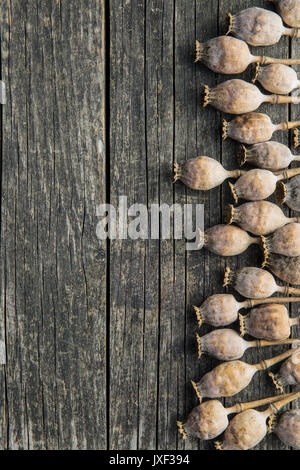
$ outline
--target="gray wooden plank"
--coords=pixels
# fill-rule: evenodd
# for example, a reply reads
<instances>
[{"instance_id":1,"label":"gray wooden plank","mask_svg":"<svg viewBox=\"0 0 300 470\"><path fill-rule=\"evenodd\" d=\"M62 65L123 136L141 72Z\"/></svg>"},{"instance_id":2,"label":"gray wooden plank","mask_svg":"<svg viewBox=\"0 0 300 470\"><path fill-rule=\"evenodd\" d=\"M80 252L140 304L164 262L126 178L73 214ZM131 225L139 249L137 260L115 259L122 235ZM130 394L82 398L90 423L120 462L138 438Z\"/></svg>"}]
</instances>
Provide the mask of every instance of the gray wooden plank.
<instances>
[{"instance_id":1,"label":"gray wooden plank","mask_svg":"<svg viewBox=\"0 0 300 470\"><path fill-rule=\"evenodd\" d=\"M173 61L174 7L173 2L164 2L160 0L146 1L145 20L146 31L145 42L145 62L146 122L147 161L148 181L148 204L156 203L160 204L173 202L173 189L171 179L171 169L173 154L173 141L174 131L173 116L174 112L173 89ZM156 241L152 249L150 261L150 267L155 259L159 262L155 264L155 279L158 297L155 297L157 310L153 310L153 305L150 314L155 320L155 328L148 332L149 339L145 336L146 345L155 331L156 349L148 352L149 361L152 356L153 368L155 363L155 377L153 369L153 386L155 390L156 409L154 414L146 421L148 430L155 431L155 448L161 448L161 438L162 430L169 435L170 426L166 428L161 410L161 396L167 402L169 398L169 389L161 384L163 363L161 352L166 339L164 329L167 322L172 321L173 306L168 295L174 292L174 245L172 240ZM145 433L143 446L147 446L147 434ZM151 273L148 267L148 286ZM141 400L141 410L143 405Z\"/></svg>"},{"instance_id":2,"label":"gray wooden plank","mask_svg":"<svg viewBox=\"0 0 300 470\"><path fill-rule=\"evenodd\" d=\"M105 143L104 107L105 103L104 28L104 1L81 0L74 9L72 3L42 0L28 3L1 1L2 65L2 76L7 85L7 104L4 109L3 122L3 158L2 187L3 193L1 251L1 299L6 322L7 358L5 373L7 392L5 403L1 399L1 415L7 411L8 420L7 443L1 437L1 443L11 449L49 449L106 448L105 320L106 262L105 242L99 242L96 237L96 206L105 200L105 154L98 151L97 138Z\"/></svg>"},{"instance_id":3,"label":"gray wooden plank","mask_svg":"<svg viewBox=\"0 0 300 470\"><path fill-rule=\"evenodd\" d=\"M6 404L6 378L5 374L6 352L5 320L3 304L1 297L0 310L0 411L0 449L7 449L8 427L8 420ZM2 162L2 106L1 104L0 116L1 138L0 146L1 158ZM0 76L2 81L2 71L0 66ZM2 185L2 174L1 176L1 187ZM2 199L1 197L0 208L2 203ZM5 85L3 81L4 87L5 90ZM2 188L1 193L2 195Z\"/></svg>"},{"instance_id":4,"label":"gray wooden plank","mask_svg":"<svg viewBox=\"0 0 300 470\"><path fill-rule=\"evenodd\" d=\"M299 40L291 39L289 44L290 52L290 57L296 57L294 58L300 57L300 45ZM296 120L299 116L299 106L295 105L290 106L289 116L291 120ZM290 306L291 316L295 317L299 315L299 305L295 304ZM299 338L300 336L300 327L298 326L293 329L292 336ZM299 152L299 148L295 149L293 147L292 135L291 133L289 142L291 149L295 154ZM299 400L291 404L291 408L299 408L300 404ZM296 65L292 67L297 71L299 76L300 70L300 65ZM299 95L299 90L295 90L291 95L295 96ZM299 217L299 214L291 210L289 214L293 214ZM294 167L298 167L300 163L294 163L290 166Z\"/></svg>"},{"instance_id":5,"label":"gray wooden plank","mask_svg":"<svg viewBox=\"0 0 300 470\"><path fill-rule=\"evenodd\" d=\"M2 449L6 449L7 447L8 427L8 420L6 404L6 387L5 366L1 364L0 373L0 408L1 412L0 419L0 448Z\"/></svg>"},{"instance_id":6,"label":"gray wooden plank","mask_svg":"<svg viewBox=\"0 0 300 470\"><path fill-rule=\"evenodd\" d=\"M110 448L115 449L134 449L147 445L152 448L156 445L155 426L156 396L156 376L155 353L157 349L157 316L152 314L158 301L157 293L157 245L140 240L128 240L112 241L110 250L111 270L110 301L111 305L110 322L110 386L109 390L110 434ZM110 5L111 17L110 32L110 52L111 60L110 69L111 91L110 111L111 115L110 143L111 167L110 180L111 203L117 208L120 195L128 196L128 207L135 203L147 204L147 178L145 76L145 2L134 3L111 0ZM140 395L143 400L143 410L149 405L148 412L142 415L140 409ZM152 413L152 425L147 424ZM153 265L153 272L149 265L150 261ZM149 358L149 348L153 355ZM144 442L148 435L148 444ZM150 284L145 288L149 278ZM152 261L152 248L154 252ZM154 283L154 288L149 287ZM141 438L139 431L141 427Z\"/></svg>"},{"instance_id":7,"label":"gray wooden plank","mask_svg":"<svg viewBox=\"0 0 300 470\"><path fill-rule=\"evenodd\" d=\"M217 77L202 65L193 63L193 54L195 39L202 41L218 35L218 2L189 2L181 1L176 3L175 42L175 142L174 154L175 160L180 162L198 155L207 155L219 159L220 142L219 123L215 117L217 113L211 108L203 109L201 101L202 88L203 82L211 85L215 83ZM192 305L200 305L206 297L217 290L220 279L219 259L206 250L198 251L186 251L185 257L185 305L180 307L185 314L183 330L180 325L176 333L184 355L183 359L184 375L179 388L186 387L181 392L178 411L178 419L183 419L198 402L190 382L200 377L209 370L216 361L205 355L198 361L195 334L198 329ZM204 223L206 228L219 222L221 209L220 204L219 189L209 192L193 191L185 188L183 184L178 183L175 188L175 201L181 204L204 204ZM178 447L188 449L204 449L209 448L210 444L193 439L189 439L184 443L179 435ZM209 330L204 324L199 334L204 334ZM184 246L178 246L176 241L176 250L180 249L184 251ZM170 435L173 429L171 425Z\"/></svg>"},{"instance_id":8,"label":"gray wooden plank","mask_svg":"<svg viewBox=\"0 0 300 470\"><path fill-rule=\"evenodd\" d=\"M160 330L158 388L157 445L158 449L176 449L178 440L176 421L181 404L184 399L185 365L184 330L185 326L185 279L186 275L185 264L185 245L184 240L174 240L174 233L172 230L171 241L160 240ZM161 102L160 115L161 128L160 135L160 177L158 182L159 186L160 204L166 203L170 206L179 202L176 196L176 188L172 184L173 161L177 158L175 153L177 146L177 131L180 124L178 117L179 112L183 117L185 110L176 98L177 88L177 80L178 52L176 35L181 33L176 27L181 17L177 2L160 2L165 12L163 44L163 52L160 59L164 67L162 77L163 101ZM181 49L181 60L185 57L186 45L182 36Z\"/></svg>"},{"instance_id":9,"label":"gray wooden plank","mask_svg":"<svg viewBox=\"0 0 300 470\"><path fill-rule=\"evenodd\" d=\"M226 406L232 404L238 401L245 401L257 399L261 397L270 396L276 393L274 388L266 372L261 372L256 375L250 385L243 391L236 396L229 399L225 400ZM219 3L220 19L220 35L222 30L226 32L226 23L225 18L226 12L230 12L234 14L245 8L252 7L254 3L249 0L242 2L238 0L221 0ZM274 46L264 47L250 47L251 52L258 55L265 55L273 57L289 57L289 42L287 38L282 38L279 43ZM258 247L251 247L247 252L239 256L234 259L230 259L230 265L234 267L245 266L260 266L261 262L261 253ZM283 351L287 348L272 347L259 350L253 349L248 350L244 357L245 362L256 363L265 358L271 357ZM238 143L226 139L222 146L222 161L225 167L232 169L237 167L235 158L238 148ZM258 111L268 114L274 123L283 121L288 119L288 105L277 105L263 104ZM256 450L272 450L283 449L284 447L272 434L256 447ZM223 200L223 208L228 202L232 203L229 189L226 184L223 189L222 202ZM272 139L288 144L289 138L288 134L277 132ZM249 66L247 70L241 77L248 81L252 79L253 67ZM260 0L255 3L255 6L270 9L270 2ZM223 76L224 81L230 77ZM227 116L229 120L235 116ZM275 366L274 370L278 370L278 366ZM274 201L273 196L269 200Z\"/></svg>"}]
</instances>

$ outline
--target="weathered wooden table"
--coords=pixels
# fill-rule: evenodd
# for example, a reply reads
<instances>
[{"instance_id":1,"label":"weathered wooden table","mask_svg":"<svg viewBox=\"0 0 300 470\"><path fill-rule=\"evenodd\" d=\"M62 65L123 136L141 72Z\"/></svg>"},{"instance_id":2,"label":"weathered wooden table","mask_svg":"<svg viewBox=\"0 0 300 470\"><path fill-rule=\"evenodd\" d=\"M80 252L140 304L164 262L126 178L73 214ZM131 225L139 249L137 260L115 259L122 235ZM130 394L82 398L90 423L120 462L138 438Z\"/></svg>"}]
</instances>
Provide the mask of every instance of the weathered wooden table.
<instances>
[{"instance_id":1,"label":"weathered wooden table","mask_svg":"<svg viewBox=\"0 0 300 470\"><path fill-rule=\"evenodd\" d=\"M7 104L2 107L2 178L0 372L0 447L4 449L211 449L213 444L191 440L183 442L177 432L176 419L182 419L197 402L189 380L197 379L218 362L210 358L197 360L195 338L197 327L192 307L212 293L222 292L222 276L227 261L204 251L185 251L185 240L97 240L97 207L105 201L117 206L120 195L128 196L128 204L205 203L205 226L209 227L222 221L224 207L231 199L227 184L206 194L187 190L182 184L171 184L172 163L203 154L218 158L229 170L236 167L237 144L229 140L222 142L220 132L221 114L211 108L201 109L201 83L212 85L224 80L192 60L194 39L204 40L225 33L226 27L225 14L253 5L273 8L268 1L212 0L35 0L1 0L1 78L6 84ZM274 391L267 373L259 373L246 390L234 398L225 400L225 404L271 395ZM266 54L277 57L300 56L300 41L283 38L278 45L264 49ZM297 107L264 105L261 110L266 111L275 122L297 117ZM261 265L260 248L251 248L246 254L230 260L230 266ZM253 363L282 351L279 347L261 351L253 350L244 356ZM276 437L270 436L258 449L284 449ZM289 145L289 135L277 133L276 139ZM250 68L243 76L249 81L252 73Z\"/></svg>"}]
</instances>

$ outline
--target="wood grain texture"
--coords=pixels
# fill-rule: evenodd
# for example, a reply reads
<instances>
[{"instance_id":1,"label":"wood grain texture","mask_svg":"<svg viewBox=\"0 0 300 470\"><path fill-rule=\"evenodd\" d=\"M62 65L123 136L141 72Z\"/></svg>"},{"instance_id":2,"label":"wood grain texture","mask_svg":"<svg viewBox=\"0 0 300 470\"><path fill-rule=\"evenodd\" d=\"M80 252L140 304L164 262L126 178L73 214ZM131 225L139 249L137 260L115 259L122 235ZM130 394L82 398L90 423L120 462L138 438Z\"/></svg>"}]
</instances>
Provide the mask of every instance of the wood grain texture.
<instances>
[{"instance_id":1,"label":"wood grain texture","mask_svg":"<svg viewBox=\"0 0 300 470\"><path fill-rule=\"evenodd\" d=\"M234 397L225 400L225 404L229 406L237 401L247 401L274 395L276 392L271 381L266 372L261 372L255 375L250 385L244 390ZM262 256L260 248L254 245L246 252L240 256L230 259L229 264L234 267L251 266L261 266ZM289 39L284 36L276 46L262 47L249 47L252 53L258 55L266 55L272 57L289 57ZM225 16L226 12L230 12L234 14L245 8L253 7L253 2L249 0L243 2L242 6L239 0L222 0L219 2L220 14L220 28L226 29L226 21ZM287 347L271 347L260 349L251 349L246 352L243 360L250 363L258 363L261 359L272 357L284 351ZM237 167L236 158L239 144L229 139L224 142L222 146L222 162L226 168L232 169ZM288 105L279 105L263 104L257 112L267 113L275 124L287 120L289 109ZM258 450L282 449L284 447L276 437L272 434L255 448ZM289 139L288 133L277 132L273 135L272 140L276 140L288 145ZM229 202L233 204L229 189L223 184L222 195L223 207ZM249 67L241 77L250 82L254 72L255 65ZM256 1L255 6L269 9L271 4L267 1ZM251 166L244 165L243 169L251 169ZM233 116L226 116L226 119L231 120ZM238 296L232 289L227 290L231 292ZM273 196L268 199L274 202ZM278 370L278 365L272 369ZM269 93L260 88L265 94ZM241 204L246 201L240 201Z\"/></svg>"},{"instance_id":2,"label":"wood grain texture","mask_svg":"<svg viewBox=\"0 0 300 470\"><path fill-rule=\"evenodd\" d=\"M204 450L213 449L213 442L183 441L177 431L176 419L182 420L198 402L189 381L198 379L219 362L207 356L197 359L195 336L197 328L192 305L200 305L210 294L223 292L222 279L225 266L260 266L261 254L258 247L252 247L243 255L225 260L204 250L186 252L185 240L176 240L172 227L170 240L114 240L99 242L96 237L97 205L106 202L118 207L120 197L127 196L127 207L137 203L149 207L153 204L204 204L205 229L222 222L225 206L232 201L227 183L207 193L189 190L182 183L172 184L173 161L181 162L201 154L218 159L228 170L236 168L237 143L230 140L221 141L221 120L226 116L209 106L202 109L202 84L215 85L231 77L216 75L202 65L193 63L194 40L202 41L226 33L226 12L235 13L254 4L249 0L107 0L35 0L31 2L2 0L0 4L1 32L1 78L6 83L7 103L2 109L1 311L0 338L5 344L5 364L0 364L0 449L169 449ZM275 394L266 372L259 372L244 392L222 402L227 405ZM299 41L283 38L276 46L251 50L273 57L300 56ZM297 117L296 107L265 104L260 109L277 122ZM243 360L254 363L287 349L274 347L247 351ZM270 436L255 449L285 449L276 437ZM290 137L287 133L276 133L273 138L288 145ZM256 6L273 8L269 1L256 0ZM250 66L242 78L250 81L253 70ZM212 329L204 324L200 331L201 336ZM297 314L295 305L290 313Z\"/></svg>"},{"instance_id":3,"label":"wood grain texture","mask_svg":"<svg viewBox=\"0 0 300 470\"><path fill-rule=\"evenodd\" d=\"M201 41L218 35L218 2L214 1L208 3L190 2L176 2L177 10L175 29L175 46L176 64L175 75L176 79L175 100L177 107L175 135L175 160L180 162L198 155L206 155L219 159L220 143L220 136L219 115L212 108L202 109L202 86L206 83L212 86L216 81L216 76L206 68L193 63L193 54L195 38ZM199 251L187 251L185 255L185 303L184 307L185 317L184 337L179 328L177 333L179 337L179 344L184 345L185 361L185 399L183 403L179 403L179 418L181 419L198 403L190 381L197 379L210 370L216 362L207 356L202 357L201 362L197 358L197 351L195 337L197 326L193 305L200 305L207 296L220 289L220 258L211 254L206 250ZM198 204L204 204L204 221L205 227L209 227L219 222L221 212L219 188L208 192L193 191L178 183L175 187L177 200L181 203ZM194 440L188 440L184 444L180 436L178 444L179 448L192 449L209 449L211 444ZM201 335L209 331L205 324L201 330Z\"/></svg>"},{"instance_id":4,"label":"wood grain texture","mask_svg":"<svg viewBox=\"0 0 300 470\"><path fill-rule=\"evenodd\" d=\"M105 140L104 2L85 0L76 3L44 0L29 2L7 0L1 3L2 78L7 85L7 103L3 108L1 274L1 306L4 313L6 332L6 364L1 372L0 400L1 410L0 442L5 447L12 449L70 449L106 447L106 372L105 341L106 261L105 242L100 244L95 235L96 223L96 205L105 200L105 154L97 152L97 139Z\"/></svg>"},{"instance_id":5,"label":"wood grain texture","mask_svg":"<svg viewBox=\"0 0 300 470\"><path fill-rule=\"evenodd\" d=\"M290 57L296 58L300 56L300 47L299 41L295 41L294 39L290 39L289 49ZM300 109L299 106L294 106L290 105L289 116L290 120L294 120L298 119ZM291 316L295 317L300 314L298 305L291 305L290 308ZM293 329L292 337L300 337L300 327L299 325ZM295 149L293 147L293 140L291 134L289 141L290 146L294 154L299 154L299 148ZM300 65L292 66L297 72L299 77L300 69ZM298 216L299 214L291 210L289 210L290 216ZM299 403L292 403L290 408L299 408ZM300 90L296 90L291 94L294 96L298 96ZM297 163L292 163L291 167L298 167Z\"/></svg>"}]
</instances>

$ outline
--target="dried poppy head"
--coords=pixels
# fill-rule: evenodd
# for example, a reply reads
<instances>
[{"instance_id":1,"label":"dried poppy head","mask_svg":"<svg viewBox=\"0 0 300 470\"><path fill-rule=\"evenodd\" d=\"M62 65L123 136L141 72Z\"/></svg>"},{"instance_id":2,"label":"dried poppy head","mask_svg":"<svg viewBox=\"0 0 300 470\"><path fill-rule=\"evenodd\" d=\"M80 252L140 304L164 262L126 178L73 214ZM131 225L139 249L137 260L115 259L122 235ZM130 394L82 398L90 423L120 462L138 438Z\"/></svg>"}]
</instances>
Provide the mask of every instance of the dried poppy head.
<instances>
[{"instance_id":1,"label":"dried poppy head","mask_svg":"<svg viewBox=\"0 0 300 470\"><path fill-rule=\"evenodd\" d=\"M296 71L290 67L280 64L273 64L263 67L257 64L254 76L252 82L255 84L256 80L268 91L272 93L279 94L289 94L295 89L300 87L300 82L297 75Z\"/></svg>"},{"instance_id":2,"label":"dried poppy head","mask_svg":"<svg viewBox=\"0 0 300 470\"><path fill-rule=\"evenodd\" d=\"M194 307L196 313L199 329L203 323L209 324L216 327L229 325L238 319L238 313L241 308L245 308L251 305L246 302L239 302L235 299L233 295L229 294L214 294L205 300L200 307Z\"/></svg>"},{"instance_id":3,"label":"dried poppy head","mask_svg":"<svg viewBox=\"0 0 300 470\"><path fill-rule=\"evenodd\" d=\"M288 182L283 183L282 181L278 182L277 184L275 196L276 198L276 202L280 204L286 203L288 207L295 211L300 211L300 176L296 176Z\"/></svg>"},{"instance_id":4,"label":"dried poppy head","mask_svg":"<svg viewBox=\"0 0 300 470\"><path fill-rule=\"evenodd\" d=\"M300 27L300 0L268 0L271 1L275 4L278 11L281 16L286 24L293 27Z\"/></svg>"},{"instance_id":5,"label":"dried poppy head","mask_svg":"<svg viewBox=\"0 0 300 470\"><path fill-rule=\"evenodd\" d=\"M260 244L260 238L251 237L247 232L235 226L219 224L205 231L205 233L199 231L199 248L205 247L211 252L221 256L234 256L243 253L251 244Z\"/></svg>"},{"instance_id":6,"label":"dried poppy head","mask_svg":"<svg viewBox=\"0 0 300 470\"><path fill-rule=\"evenodd\" d=\"M300 392L296 392L290 396L276 402L270 405L267 410L259 412L253 409L249 409L238 414L232 419L227 428L222 442L215 442L216 449L221 450L248 450L254 447L267 435L268 431L267 420L273 415L278 413L281 408L294 400L298 399L300 395Z\"/></svg>"},{"instance_id":7,"label":"dried poppy head","mask_svg":"<svg viewBox=\"0 0 300 470\"><path fill-rule=\"evenodd\" d=\"M300 161L300 156L294 156L288 147L278 142L272 141L267 142L259 143L247 148L242 144L238 156L238 162L241 166L247 163L260 168L269 170L274 171L284 169L288 167L292 161Z\"/></svg>"},{"instance_id":8,"label":"dried poppy head","mask_svg":"<svg viewBox=\"0 0 300 470\"><path fill-rule=\"evenodd\" d=\"M196 158L188 160L182 164L174 163L174 182L180 180L191 189L200 190L210 190L220 185L228 178L237 178L244 173L239 170L228 171L216 160L206 156L201 156Z\"/></svg>"},{"instance_id":9,"label":"dried poppy head","mask_svg":"<svg viewBox=\"0 0 300 470\"><path fill-rule=\"evenodd\" d=\"M229 184L235 203L238 203L239 198L240 198L252 201L256 201L266 199L274 193L276 189L277 183L283 179L287 179L300 174L300 168L293 168L295 169L283 170L276 175L269 170L259 169L254 169L249 171L243 175L233 184L229 182Z\"/></svg>"},{"instance_id":10,"label":"dried poppy head","mask_svg":"<svg viewBox=\"0 0 300 470\"><path fill-rule=\"evenodd\" d=\"M282 394L283 388L289 385L295 385L300 384L300 352L299 347L282 365L280 369L279 373L275 374L275 375L271 372L269 372L269 375L272 379L275 386Z\"/></svg>"},{"instance_id":11,"label":"dried poppy head","mask_svg":"<svg viewBox=\"0 0 300 470\"><path fill-rule=\"evenodd\" d=\"M264 299L270 297L277 292L283 293L284 295L295 294L300 295L300 289L293 288L288 286L281 286L277 285L275 280L271 273L263 269L254 267L245 267L234 270L227 266L225 272L223 286L232 285L235 290L243 296L250 299Z\"/></svg>"},{"instance_id":12,"label":"dried poppy head","mask_svg":"<svg viewBox=\"0 0 300 470\"><path fill-rule=\"evenodd\" d=\"M300 256L300 223L290 223L276 230L274 233L267 237L261 236L262 247L264 252L264 257L263 268L266 264L270 254L273 253L279 254L290 257L295 257Z\"/></svg>"},{"instance_id":13,"label":"dried poppy head","mask_svg":"<svg viewBox=\"0 0 300 470\"><path fill-rule=\"evenodd\" d=\"M252 202L245 203L236 208L232 205L226 206L225 217L225 223L230 224L235 223L245 230L257 235L265 235L273 232L280 227L292 222L297 222L299 221L297 217L291 218L286 217L282 211L277 205L267 201L254 201Z\"/></svg>"},{"instance_id":14,"label":"dried poppy head","mask_svg":"<svg viewBox=\"0 0 300 470\"><path fill-rule=\"evenodd\" d=\"M270 432L274 432L282 442L286 445L298 450L300 449L300 409L293 409L287 411L282 414L278 420L272 420Z\"/></svg>"},{"instance_id":15,"label":"dried poppy head","mask_svg":"<svg viewBox=\"0 0 300 470\"><path fill-rule=\"evenodd\" d=\"M269 303L252 309L246 316L239 315L241 336L248 334L259 339L265 339L271 341L279 341L287 339L291 333L291 327L299 324L299 318L290 318L286 307L277 303ZM299 303L300 299L296 297L294 301ZM277 302L277 298L273 298L274 302Z\"/></svg>"},{"instance_id":16,"label":"dried poppy head","mask_svg":"<svg viewBox=\"0 0 300 470\"><path fill-rule=\"evenodd\" d=\"M237 360L222 363L206 374L196 383L192 380L192 384L196 392L200 402L201 402L204 397L210 398L227 397L235 395L248 386L256 372L267 369L273 365L289 357L294 353L293 349L272 358L253 365Z\"/></svg>"},{"instance_id":17,"label":"dried poppy head","mask_svg":"<svg viewBox=\"0 0 300 470\"><path fill-rule=\"evenodd\" d=\"M300 256L294 257L289 257L272 253L264 263L278 278L285 282L295 285L300 285Z\"/></svg>"},{"instance_id":18,"label":"dried poppy head","mask_svg":"<svg viewBox=\"0 0 300 470\"><path fill-rule=\"evenodd\" d=\"M251 347L238 334L235 330L227 329L217 329L201 337L196 332L196 336L198 347L198 358L200 358L203 353L208 354L220 360L225 361L229 361L241 358L248 347Z\"/></svg>"},{"instance_id":19,"label":"dried poppy head","mask_svg":"<svg viewBox=\"0 0 300 470\"><path fill-rule=\"evenodd\" d=\"M288 122L283 122L274 126L271 120L266 114L256 113L249 113L237 117L229 122L223 119L222 132L222 137L224 141L228 137L229 137L242 143L251 144L263 142L270 140L274 132L280 130L288 130L300 125L300 121Z\"/></svg>"},{"instance_id":20,"label":"dried poppy head","mask_svg":"<svg viewBox=\"0 0 300 470\"><path fill-rule=\"evenodd\" d=\"M267 46L276 44L281 38L284 35L292 37L300 37L300 32L296 29L286 28L283 24L281 17L277 14L271 11L256 7L252 7L244 10L235 15L228 13L229 23L229 29L227 34L231 33L253 46Z\"/></svg>"},{"instance_id":21,"label":"dried poppy head","mask_svg":"<svg viewBox=\"0 0 300 470\"><path fill-rule=\"evenodd\" d=\"M184 440L188 437L194 437L203 440L213 439L222 433L227 427L229 423L228 418L229 415L235 413L239 413L247 409L261 406L278 401L278 396L273 396L254 401L243 403L238 403L233 406L226 408L217 400L209 400L199 405L193 409L185 421L186 422L177 421L177 425ZM285 394L281 398L289 397L293 394Z\"/></svg>"},{"instance_id":22,"label":"dried poppy head","mask_svg":"<svg viewBox=\"0 0 300 470\"><path fill-rule=\"evenodd\" d=\"M255 62L265 64L279 63L289 65L298 64L300 63L300 59L277 59L261 56L253 56L250 52L248 47L245 42L230 36L221 36L202 43L196 40L196 51L195 62L202 61L208 68L217 73L228 74L235 74L242 73L250 64Z\"/></svg>"},{"instance_id":23,"label":"dried poppy head","mask_svg":"<svg viewBox=\"0 0 300 470\"><path fill-rule=\"evenodd\" d=\"M287 103L300 104L300 98L275 95L263 95L255 85L238 79L233 79L222 83L210 89L206 84L204 87L204 96L203 107L205 107L209 104L213 106L217 109L226 113L233 114L239 114L248 113L256 110L262 103L266 102L274 104L285 104Z\"/></svg>"},{"instance_id":24,"label":"dried poppy head","mask_svg":"<svg viewBox=\"0 0 300 470\"><path fill-rule=\"evenodd\" d=\"M246 341L234 330L226 328L224 329L216 329L205 335L200 337L196 332L196 336L198 348L198 356L199 360L202 354L208 354L222 361L231 361L241 358L246 350L250 348L256 348L287 344L299 343L299 339L292 339L276 340L270 341L262 339L251 341Z\"/></svg>"},{"instance_id":25,"label":"dried poppy head","mask_svg":"<svg viewBox=\"0 0 300 470\"><path fill-rule=\"evenodd\" d=\"M210 400L201 404L193 409L184 423L177 420L177 425L184 440L188 436L197 438L203 440L209 440L221 434L228 426L228 416L227 411L219 400Z\"/></svg>"}]
</instances>

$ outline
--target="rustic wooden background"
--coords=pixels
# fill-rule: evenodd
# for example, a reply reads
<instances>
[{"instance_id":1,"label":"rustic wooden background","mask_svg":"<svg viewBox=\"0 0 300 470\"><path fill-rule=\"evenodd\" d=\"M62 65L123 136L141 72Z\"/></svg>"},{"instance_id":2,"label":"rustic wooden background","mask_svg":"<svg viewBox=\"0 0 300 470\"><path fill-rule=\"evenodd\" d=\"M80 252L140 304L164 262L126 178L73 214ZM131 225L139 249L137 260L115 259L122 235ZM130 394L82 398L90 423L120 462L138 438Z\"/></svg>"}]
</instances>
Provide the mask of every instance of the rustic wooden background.
<instances>
[{"instance_id":1,"label":"rustic wooden background","mask_svg":"<svg viewBox=\"0 0 300 470\"><path fill-rule=\"evenodd\" d=\"M236 167L237 143L220 139L221 114L211 108L201 109L201 83L212 85L229 77L217 76L201 65L193 63L192 53L195 37L202 41L226 32L226 11L236 12L249 6L273 7L268 1L214 0L1 0L1 78L6 84L7 104L2 106L1 129L2 182L1 241L0 403L0 449L212 449L212 442L182 441L176 430L176 420L184 418L197 402L189 380L199 378L218 363L209 357L197 361L195 338L196 324L191 305L199 304L210 294L223 291L221 284L226 261L204 251L185 252L185 241L98 241L96 235L96 206L106 201L117 205L119 196L128 195L128 203L204 203L206 228L221 222L225 205L231 200L227 184L206 194L188 190L180 183L173 185L171 181L172 164L202 154L218 158L229 170ZM225 400L226 404L271 395L274 391L266 373L258 373L247 389L234 398ZM263 50L268 55L278 57L300 56L300 41L283 38L278 45ZM265 105L261 107L276 122L297 117L297 107ZM230 260L230 266L260 265L260 250L254 247L242 256ZM282 351L283 347L247 352L244 359L253 363ZM270 436L257 449L285 449L276 437ZM289 145L290 135L277 133L275 139ZM249 68L243 77L249 80L253 71ZM201 334L210 329L203 326Z\"/></svg>"}]
</instances>

